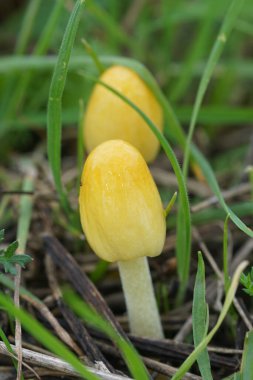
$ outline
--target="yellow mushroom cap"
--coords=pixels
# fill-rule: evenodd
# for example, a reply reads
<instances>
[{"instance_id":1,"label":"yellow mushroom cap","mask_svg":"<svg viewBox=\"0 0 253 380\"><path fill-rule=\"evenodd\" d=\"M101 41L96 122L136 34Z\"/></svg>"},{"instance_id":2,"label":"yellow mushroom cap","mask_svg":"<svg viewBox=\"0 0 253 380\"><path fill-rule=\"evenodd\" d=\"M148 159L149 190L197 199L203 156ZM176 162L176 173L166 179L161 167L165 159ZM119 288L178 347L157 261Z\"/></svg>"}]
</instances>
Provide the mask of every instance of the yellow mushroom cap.
<instances>
[{"instance_id":1,"label":"yellow mushroom cap","mask_svg":"<svg viewBox=\"0 0 253 380\"><path fill-rule=\"evenodd\" d=\"M111 92L107 89L98 84L96 84L89 100L84 120L84 143L88 152L89 152L101 143L111 139L121 139L128 142L137 148L141 153L146 161L149 162L155 158L159 150L159 142L140 115L116 95ZM161 107L152 92L141 78L132 70L123 66L113 66L103 72L100 80L117 90L128 98L133 102L150 118L161 132L163 129L163 113Z\"/></svg>"},{"instance_id":2,"label":"yellow mushroom cap","mask_svg":"<svg viewBox=\"0 0 253 380\"><path fill-rule=\"evenodd\" d=\"M156 256L161 253L164 243L166 231L166 226L162 204L158 191L145 161L139 152L131 145L121 140L110 140L95 148L88 157L82 173L79 201L81 220L82 226L87 239L94 252L101 258L109 262L129 260L145 256Z\"/></svg>"}]
</instances>

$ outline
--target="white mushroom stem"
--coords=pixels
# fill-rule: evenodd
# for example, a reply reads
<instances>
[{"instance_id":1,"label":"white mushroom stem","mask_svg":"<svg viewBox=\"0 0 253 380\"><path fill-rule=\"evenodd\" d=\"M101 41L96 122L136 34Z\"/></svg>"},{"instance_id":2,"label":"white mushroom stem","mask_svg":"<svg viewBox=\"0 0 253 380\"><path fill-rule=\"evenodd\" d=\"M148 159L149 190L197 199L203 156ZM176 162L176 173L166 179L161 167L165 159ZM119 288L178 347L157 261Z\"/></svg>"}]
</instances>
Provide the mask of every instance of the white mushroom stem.
<instances>
[{"instance_id":1,"label":"white mushroom stem","mask_svg":"<svg viewBox=\"0 0 253 380\"><path fill-rule=\"evenodd\" d=\"M164 337L161 323L154 292L148 262L146 257L139 258L127 261L118 261L121 280L127 307L130 329L133 334L149 338L159 339Z\"/></svg>"}]
</instances>

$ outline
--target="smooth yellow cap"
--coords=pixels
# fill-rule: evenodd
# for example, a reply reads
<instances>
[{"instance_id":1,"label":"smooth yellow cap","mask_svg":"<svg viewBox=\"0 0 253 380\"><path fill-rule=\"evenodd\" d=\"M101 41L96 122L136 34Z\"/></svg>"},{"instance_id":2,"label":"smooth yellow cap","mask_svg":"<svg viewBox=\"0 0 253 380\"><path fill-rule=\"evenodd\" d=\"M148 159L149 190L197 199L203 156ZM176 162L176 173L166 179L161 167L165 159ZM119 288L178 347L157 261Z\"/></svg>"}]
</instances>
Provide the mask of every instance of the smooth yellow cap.
<instances>
[{"instance_id":1,"label":"smooth yellow cap","mask_svg":"<svg viewBox=\"0 0 253 380\"><path fill-rule=\"evenodd\" d=\"M166 224L161 200L156 186L145 161L139 152L131 145L121 140L110 140L95 148L88 157L82 173L79 201L82 226L87 239L94 252L101 258L109 262L130 260L138 257L149 256L156 256L160 254L164 244L166 232Z\"/></svg>"},{"instance_id":2,"label":"smooth yellow cap","mask_svg":"<svg viewBox=\"0 0 253 380\"><path fill-rule=\"evenodd\" d=\"M96 84L88 103L84 120L84 143L88 152L89 152L101 143L111 139L121 139L130 143L139 150L147 162L153 161L159 150L159 142L140 115L116 95L100 85ZM100 80L114 88L124 95L137 105L153 122L161 132L163 129L163 114L162 109L152 92L141 78L132 70L123 66L113 66L103 72Z\"/></svg>"}]
</instances>

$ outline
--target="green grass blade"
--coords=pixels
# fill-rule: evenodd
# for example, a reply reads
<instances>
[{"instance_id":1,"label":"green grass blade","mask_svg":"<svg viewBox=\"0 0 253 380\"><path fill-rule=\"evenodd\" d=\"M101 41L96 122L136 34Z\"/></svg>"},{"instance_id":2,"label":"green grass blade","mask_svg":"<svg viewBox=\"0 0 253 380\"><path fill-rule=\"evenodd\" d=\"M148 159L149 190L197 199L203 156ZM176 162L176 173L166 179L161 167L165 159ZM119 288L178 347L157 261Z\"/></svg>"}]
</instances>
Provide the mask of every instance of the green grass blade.
<instances>
[{"instance_id":1,"label":"green grass blade","mask_svg":"<svg viewBox=\"0 0 253 380\"><path fill-rule=\"evenodd\" d=\"M230 282L228 267L228 222L230 217L228 214L227 216L224 223L223 243L223 264L224 280L225 294L227 294L229 288Z\"/></svg>"},{"instance_id":2,"label":"green grass blade","mask_svg":"<svg viewBox=\"0 0 253 380\"><path fill-rule=\"evenodd\" d=\"M54 68L57 61L57 56L54 55L37 57L29 55L17 56L11 56L7 55L0 58L0 74L6 74L14 72L20 73L26 70L35 70L39 72L49 72ZM218 78L224 74L227 70L231 70L241 79L253 79L252 64L252 60L248 59L248 60L237 59L235 60L227 60L219 63L216 67L216 73ZM99 56L101 62L105 65L121 64L130 67L137 69L140 68L140 76L145 67L135 60L119 56L105 55ZM75 54L71 58L69 64L69 70L75 70L83 68L86 65L90 65L93 63L90 57ZM170 76L176 78L180 76L183 68L182 63L171 63ZM201 61L197 61L193 68L192 75L195 77L200 77L203 73L204 63Z\"/></svg>"},{"instance_id":3,"label":"green grass blade","mask_svg":"<svg viewBox=\"0 0 253 380\"><path fill-rule=\"evenodd\" d=\"M15 354L12 348L10 343L9 343L8 339L5 334L1 327L0 328L0 337L1 339L4 343L8 351L11 355L11 359L14 367L17 371L17 360L12 357L16 355ZM23 380L23 376L22 374L22 378Z\"/></svg>"},{"instance_id":4,"label":"green grass blade","mask_svg":"<svg viewBox=\"0 0 253 380\"><path fill-rule=\"evenodd\" d=\"M18 35L18 38L16 43L15 52L17 54L23 54L27 46L31 33L35 20L37 14L40 6L41 4L41 0L30 0L30 1L24 16L20 32Z\"/></svg>"},{"instance_id":5,"label":"green grass blade","mask_svg":"<svg viewBox=\"0 0 253 380\"><path fill-rule=\"evenodd\" d=\"M253 29L252 22L250 22L243 20L238 20L236 24L236 28L237 30L247 34L251 36L253 36Z\"/></svg>"},{"instance_id":6,"label":"green grass blade","mask_svg":"<svg viewBox=\"0 0 253 380\"><path fill-rule=\"evenodd\" d=\"M0 293L0 304L8 310L9 314L19 319L26 330L28 332L48 349L55 354L73 366L73 367L84 379L91 380L100 380L97 376L89 372L85 367L73 353L58 339L52 334L40 323L23 310L14 306L14 305L10 298L6 296L2 293Z\"/></svg>"},{"instance_id":7,"label":"green grass blade","mask_svg":"<svg viewBox=\"0 0 253 380\"><path fill-rule=\"evenodd\" d=\"M205 268L203 259L201 254L199 251L198 256L198 269L195 282L193 302L192 315L194 346L197 347L205 337L206 335L208 324L208 306L206 302L205 295ZM198 364L201 375L203 379L208 380L213 380L211 369L209 357L206 347L197 359Z\"/></svg>"},{"instance_id":8,"label":"green grass blade","mask_svg":"<svg viewBox=\"0 0 253 380\"><path fill-rule=\"evenodd\" d=\"M48 156L60 202L65 211L69 214L70 208L69 203L61 181L61 134L62 122L61 118L62 110L62 97L65 85L71 52L78 27L81 15L82 8L84 4L84 0L78 0L75 5L66 28L60 49L56 65L54 71L50 88L48 106L47 135L47 142Z\"/></svg>"},{"instance_id":9,"label":"green grass blade","mask_svg":"<svg viewBox=\"0 0 253 380\"><path fill-rule=\"evenodd\" d=\"M18 56L24 54L28 44L34 24L39 8L41 4L41 0L30 0L23 19L20 31L19 31L14 52ZM7 77L6 79L4 91L3 90L4 97L1 103L0 111L1 119L5 119L8 118L8 106L12 99L12 95L16 85L17 77L13 76L11 77ZM0 135L2 135L6 128L0 128Z\"/></svg>"},{"instance_id":10,"label":"green grass blade","mask_svg":"<svg viewBox=\"0 0 253 380\"><path fill-rule=\"evenodd\" d=\"M211 52L199 85L191 119L189 131L185 148L183 171L185 177L187 177L190 154L190 147L199 111L202 102L208 85L212 74L214 70L219 58L223 51L226 42L230 33L235 25L238 16L241 10L244 0L233 0L227 12L218 35Z\"/></svg>"},{"instance_id":11,"label":"green grass blade","mask_svg":"<svg viewBox=\"0 0 253 380\"><path fill-rule=\"evenodd\" d=\"M200 24L195 33L195 37L193 41L188 50L187 55L184 59L184 66L182 70L182 74L176 83L174 88L171 93L171 101L176 102L181 98L186 91L188 86L193 78L192 75L192 70L195 63L203 54L207 48L212 33L213 27L214 18L217 12L217 8L222 4L218 3L215 7L213 1L211 0L207 6L205 14L201 20Z\"/></svg>"},{"instance_id":12,"label":"green grass blade","mask_svg":"<svg viewBox=\"0 0 253 380\"><path fill-rule=\"evenodd\" d=\"M164 136L147 116L142 110L126 97L112 87L99 80L89 77L90 78L103 86L116 95L135 110L143 119L157 138L161 145L171 164L177 178L179 189L179 199L182 206L182 218L180 222L180 225L177 231L177 265L179 277L183 287L187 282L189 273L191 246L191 224L190 209L186 187L179 163L170 145Z\"/></svg>"},{"instance_id":13,"label":"green grass blade","mask_svg":"<svg viewBox=\"0 0 253 380\"><path fill-rule=\"evenodd\" d=\"M234 108L232 109L228 107L218 106L208 106L202 108L200 111L198 121L203 124L211 124L213 129L209 128L209 133L216 133L222 125L223 131L226 127L230 128L234 125L238 126L238 124L249 124L253 119L253 108ZM9 118L7 122L9 128L16 129L37 128L44 128L46 124L46 112L40 112L32 113L26 112L25 117L22 116L17 119L13 118ZM77 108L65 108L62 113L63 128L64 124L71 127L78 122L78 112ZM184 106L182 107L175 107L175 112L177 113L179 121L183 123L189 123L191 112L191 107ZM83 59L82 66L86 63L91 64Z\"/></svg>"},{"instance_id":14,"label":"green grass blade","mask_svg":"<svg viewBox=\"0 0 253 380\"><path fill-rule=\"evenodd\" d=\"M201 168L210 187L218 199L220 204L225 211L225 213L230 215L230 218L237 226L240 229L249 236L253 238L253 231L248 227L245 224L232 210L232 209L228 207L225 201L221 192L218 184L212 169L210 165L206 159L204 157L201 152L196 149L198 148L193 147L192 150L192 155L196 160Z\"/></svg>"},{"instance_id":15,"label":"green grass blade","mask_svg":"<svg viewBox=\"0 0 253 380\"><path fill-rule=\"evenodd\" d=\"M25 253L26 245L28 237L31 219L32 217L33 202L33 198L29 195L23 195L21 199L20 206L20 216L18 221L17 234L17 239L19 244L18 249L21 253ZM22 190L26 192L33 192L34 188L35 174L35 170L30 162L23 161L22 165L22 169L25 171L26 175L23 184Z\"/></svg>"},{"instance_id":16,"label":"green grass blade","mask_svg":"<svg viewBox=\"0 0 253 380\"><path fill-rule=\"evenodd\" d=\"M226 217L226 213L224 209L218 208L211 208L209 209L200 211L196 213L193 213L191 218L193 226L194 225L201 225L210 223L212 221L223 221ZM242 202L235 204L231 205L231 210L235 213L241 217L250 216L253 214L253 201L248 201L250 202ZM167 224L169 228L174 228L176 225L176 220L175 215L171 215L167 220Z\"/></svg>"},{"instance_id":17,"label":"green grass blade","mask_svg":"<svg viewBox=\"0 0 253 380\"><path fill-rule=\"evenodd\" d=\"M171 211L177 198L177 192L175 192L172 197L168 203L168 204L164 210L164 213L166 220Z\"/></svg>"},{"instance_id":18,"label":"green grass blade","mask_svg":"<svg viewBox=\"0 0 253 380\"><path fill-rule=\"evenodd\" d=\"M240 371L241 373L241 380L249 380L252 378L253 370L253 359L252 361L253 355L253 330L247 332L244 345L243 354Z\"/></svg>"},{"instance_id":19,"label":"green grass blade","mask_svg":"<svg viewBox=\"0 0 253 380\"><path fill-rule=\"evenodd\" d=\"M49 18L47 23L33 51L32 55L36 56L41 55L46 51L51 41L51 38L57 25L57 23L63 9L63 0L57 0L55 4L53 9L51 10ZM24 97L27 91L28 86L32 76L32 73L28 71L21 76L18 80L12 93L12 95L6 108L5 115L7 119L13 114L17 111L17 109L21 104Z\"/></svg>"},{"instance_id":20,"label":"green grass blade","mask_svg":"<svg viewBox=\"0 0 253 380\"><path fill-rule=\"evenodd\" d=\"M64 0L56 0L52 10L50 10L50 14L48 20L34 49L33 54L37 56L41 55L45 52L46 52L52 40L52 34L54 33L61 15L64 8Z\"/></svg>"},{"instance_id":21,"label":"green grass blade","mask_svg":"<svg viewBox=\"0 0 253 380\"><path fill-rule=\"evenodd\" d=\"M80 183L82 170L84 162L85 153L83 140L83 129L84 109L84 105L82 100L80 98L79 103L79 118L78 122L77 139L77 169L78 173L76 187L77 185L77 189L79 192L80 187Z\"/></svg>"},{"instance_id":22,"label":"green grass blade","mask_svg":"<svg viewBox=\"0 0 253 380\"><path fill-rule=\"evenodd\" d=\"M149 376L145 367L141 359L133 346L122 338L114 329L112 326L93 310L80 299L73 291L68 289L64 293L64 298L66 302L76 314L80 316L85 322L93 326L98 329L112 339L112 340L118 347L121 351L123 355L125 361L127 365L135 380L148 380Z\"/></svg>"},{"instance_id":23,"label":"green grass blade","mask_svg":"<svg viewBox=\"0 0 253 380\"><path fill-rule=\"evenodd\" d=\"M227 377L221 380L242 380L241 374L238 372L233 374L232 375Z\"/></svg>"},{"instance_id":24,"label":"green grass blade","mask_svg":"<svg viewBox=\"0 0 253 380\"><path fill-rule=\"evenodd\" d=\"M248 261L243 261L237 268L233 277L230 287L220 314L218 319L214 327L209 333L194 350L180 367L172 378L172 380L181 380L185 374L191 367L195 361L196 361L200 354L204 350L215 334L219 328L223 321L233 301L240 279L240 275L248 264Z\"/></svg>"},{"instance_id":25,"label":"green grass blade","mask_svg":"<svg viewBox=\"0 0 253 380\"><path fill-rule=\"evenodd\" d=\"M218 126L222 126L222 128L227 125L230 129L232 125L245 124L250 123L253 119L253 109L249 107L239 108L241 107L233 107L233 108L223 105L221 106L213 105L202 106L199 112L198 121L202 124L212 124L214 127L214 131L216 131ZM177 114L180 122L187 123L189 122L191 117L192 107L186 106L175 107L175 111Z\"/></svg>"},{"instance_id":26,"label":"green grass blade","mask_svg":"<svg viewBox=\"0 0 253 380\"><path fill-rule=\"evenodd\" d=\"M134 48L135 44L135 40L134 39L129 37L125 31L121 28L120 23L116 22L114 18L104 9L93 1L87 1L87 10L96 17L98 21L102 24L106 31L105 35L106 34L107 34L111 37L110 40L112 45L114 41L115 42L122 43L130 47L130 48Z\"/></svg>"}]
</instances>

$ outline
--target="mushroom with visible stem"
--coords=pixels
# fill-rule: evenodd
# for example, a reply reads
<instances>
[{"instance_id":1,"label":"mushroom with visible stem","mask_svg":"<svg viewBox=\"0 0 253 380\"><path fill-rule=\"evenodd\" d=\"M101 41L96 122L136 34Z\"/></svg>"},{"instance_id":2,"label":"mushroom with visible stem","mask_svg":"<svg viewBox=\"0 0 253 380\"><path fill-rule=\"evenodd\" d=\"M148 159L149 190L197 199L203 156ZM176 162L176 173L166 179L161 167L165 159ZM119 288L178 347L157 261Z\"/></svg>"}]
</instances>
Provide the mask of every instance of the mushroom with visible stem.
<instances>
[{"instance_id":1,"label":"mushroom with visible stem","mask_svg":"<svg viewBox=\"0 0 253 380\"><path fill-rule=\"evenodd\" d=\"M94 252L101 258L110 262L118 261L121 280L126 301L131 332L136 335L152 338L163 338L163 333L151 279L147 258L156 256L160 254L164 244L166 233L166 222L161 200L156 186L145 161L139 152L131 145L121 140L110 140L96 147L88 157L82 173L79 201L82 226L87 239Z\"/></svg>"}]
</instances>

